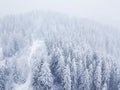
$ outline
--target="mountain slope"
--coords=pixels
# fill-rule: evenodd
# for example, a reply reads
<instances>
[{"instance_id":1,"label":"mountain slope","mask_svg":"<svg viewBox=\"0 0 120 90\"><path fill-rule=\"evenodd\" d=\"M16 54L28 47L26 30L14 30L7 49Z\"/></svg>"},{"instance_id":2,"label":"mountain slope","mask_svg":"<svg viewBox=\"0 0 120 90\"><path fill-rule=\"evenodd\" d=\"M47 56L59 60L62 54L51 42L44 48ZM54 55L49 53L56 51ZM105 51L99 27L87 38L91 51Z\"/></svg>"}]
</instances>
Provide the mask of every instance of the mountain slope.
<instances>
[{"instance_id":1,"label":"mountain slope","mask_svg":"<svg viewBox=\"0 0 120 90\"><path fill-rule=\"evenodd\" d=\"M120 39L119 35L119 31L91 21L83 19L68 18L68 17L63 15L52 13L33 12L24 15L14 16L8 16L1 19L0 20L0 63L2 63L0 67L0 90L21 90L22 87L27 90L33 89L34 90L47 90L51 89L58 90L101 90L108 87L108 90L118 90L119 82L120 78L119 76L120 71L119 66L120 50L119 46L120 44L119 39ZM30 88L27 89L27 87L32 87Z\"/></svg>"}]
</instances>

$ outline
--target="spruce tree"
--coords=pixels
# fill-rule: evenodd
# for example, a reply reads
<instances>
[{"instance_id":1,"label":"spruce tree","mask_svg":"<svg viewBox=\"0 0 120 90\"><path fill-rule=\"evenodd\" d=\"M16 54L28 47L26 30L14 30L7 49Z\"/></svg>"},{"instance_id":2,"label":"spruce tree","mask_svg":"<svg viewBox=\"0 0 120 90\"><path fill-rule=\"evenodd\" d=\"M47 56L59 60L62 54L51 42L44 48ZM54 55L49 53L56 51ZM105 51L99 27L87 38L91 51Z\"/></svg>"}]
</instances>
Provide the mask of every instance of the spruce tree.
<instances>
[{"instance_id":1,"label":"spruce tree","mask_svg":"<svg viewBox=\"0 0 120 90\"><path fill-rule=\"evenodd\" d=\"M52 88L53 82L53 77L51 73L51 71L49 67L49 64L45 61L44 61L42 66L41 67L41 72L40 70L38 79L40 84L43 89L44 90L50 90Z\"/></svg>"},{"instance_id":2,"label":"spruce tree","mask_svg":"<svg viewBox=\"0 0 120 90\"><path fill-rule=\"evenodd\" d=\"M83 73L81 77L81 82L79 88L79 90L90 90L90 86L89 75L88 69L86 69Z\"/></svg>"},{"instance_id":3,"label":"spruce tree","mask_svg":"<svg viewBox=\"0 0 120 90\"><path fill-rule=\"evenodd\" d=\"M63 90L71 90L71 83L70 70L69 66L67 65L68 66L64 66L64 67L62 75L62 82Z\"/></svg>"},{"instance_id":4,"label":"spruce tree","mask_svg":"<svg viewBox=\"0 0 120 90\"><path fill-rule=\"evenodd\" d=\"M93 65L91 63L88 68L89 75L90 85L90 90L93 90Z\"/></svg>"},{"instance_id":5,"label":"spruce tree","mask_svg":"<svg viewBox=\"0 0 120 90\"><path fill-rule=\"evenodd\" d=\"M102 78L101 73L101 64L99 63L96 67L96 69L94 73L94 86L95 90L100 90L101 88L101 76Z\"/></svg>"},{"instance_id":6,"label":"spruce tree","mask_svg":"<svg viewBox=\"0 0 120 90\"><path fill-rule=\"evenodd\" d=\"M70 68L71 70L71 76L72 84L71 82L72 86L72 90L76 90L77 89L76 84L77 86L77 68L75 59L72 59L70 67L72 68Z\"/></svg>"}]
</instances>

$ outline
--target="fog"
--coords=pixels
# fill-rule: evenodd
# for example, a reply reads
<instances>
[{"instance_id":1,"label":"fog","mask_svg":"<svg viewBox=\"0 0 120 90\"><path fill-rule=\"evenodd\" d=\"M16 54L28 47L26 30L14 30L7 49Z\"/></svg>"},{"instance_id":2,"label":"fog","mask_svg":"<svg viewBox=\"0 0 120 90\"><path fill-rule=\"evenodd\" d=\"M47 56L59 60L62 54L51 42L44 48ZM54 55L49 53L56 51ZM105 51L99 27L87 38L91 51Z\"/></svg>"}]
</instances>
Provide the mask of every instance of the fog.
<instances>
[{"instance_id":1,"label":"fog","mask_svg":"<svg viewBox=\"0 0 120 90\"><path fill-rule=\"evenodd\" d=\"M65 14L69 16L82 18L86 18L92 20L105 24L115 27L119 28L120 30L120 0L0 0L0 17L2 17L11 14L16 14L23 13L35 10L45 11L49 11L61 13Z\"/></svg>"}]
</instances>

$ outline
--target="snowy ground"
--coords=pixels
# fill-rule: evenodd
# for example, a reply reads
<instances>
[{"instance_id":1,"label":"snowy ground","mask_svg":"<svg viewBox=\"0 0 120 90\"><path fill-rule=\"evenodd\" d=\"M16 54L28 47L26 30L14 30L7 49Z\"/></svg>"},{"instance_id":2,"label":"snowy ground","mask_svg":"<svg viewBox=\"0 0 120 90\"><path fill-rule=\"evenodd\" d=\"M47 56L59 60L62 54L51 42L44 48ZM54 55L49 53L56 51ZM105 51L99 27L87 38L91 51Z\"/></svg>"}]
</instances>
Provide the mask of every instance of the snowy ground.
<instances>
[{"instance_id":1,"label":"snowy ground","mask_svg":"<svg viewBox=\"0 0 120 90\"><path fill-rule=\"evenodd\" d=\"M32 62L31 64L32 61L30 60L34 60L32 58L34 54L38 48L42 48L43 42L44 41L36 40L35 40L30 48L30 53L28 57L30 58L27 59L27 63L29 68L28 72L29 70L28 75L28 76L25 83L20 85L19 84L15 84L14 89L17 90L33 90L31 86L32 72Z\"/></svg>"}]
</instances>

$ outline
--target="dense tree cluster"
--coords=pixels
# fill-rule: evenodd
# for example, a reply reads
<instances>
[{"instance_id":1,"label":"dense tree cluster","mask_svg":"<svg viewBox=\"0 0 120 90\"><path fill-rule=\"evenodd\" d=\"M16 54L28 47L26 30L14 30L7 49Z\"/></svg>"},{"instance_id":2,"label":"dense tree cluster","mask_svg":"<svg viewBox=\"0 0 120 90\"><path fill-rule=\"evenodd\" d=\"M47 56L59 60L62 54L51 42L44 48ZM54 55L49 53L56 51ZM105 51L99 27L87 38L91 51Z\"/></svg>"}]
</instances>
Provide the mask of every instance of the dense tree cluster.
<instances>
[{"instance_id":1,"label":"dense tree cluster","mask_svg":"<svg viewBox=\"0 0 120 90\"><path fill-rule=\"evenodd\" d=\"M63 17L63 19L56 15L49 15L43 14L35 13L31 15L26 15L17 17L11 16L6 17L0 21L0 90L15 90L17 86L24 87L21 85L30 85L31 89L25 89L28 90L120 90L120 70L119 66L116 62L119 57L120 56L116 57L120 50L117 50L119 43L115 40L111 40L111 37L104 33L108 32L103 30L107 29L95 24L88 24L88 22L81 22L77 20L70 19ZM114 41L115 47L111 46ZM22 90L21 88L16 90ZM98 38L99 34L101 36ZM104 34L104 39L103 37Z\"/></svg>"}]
</instances>

